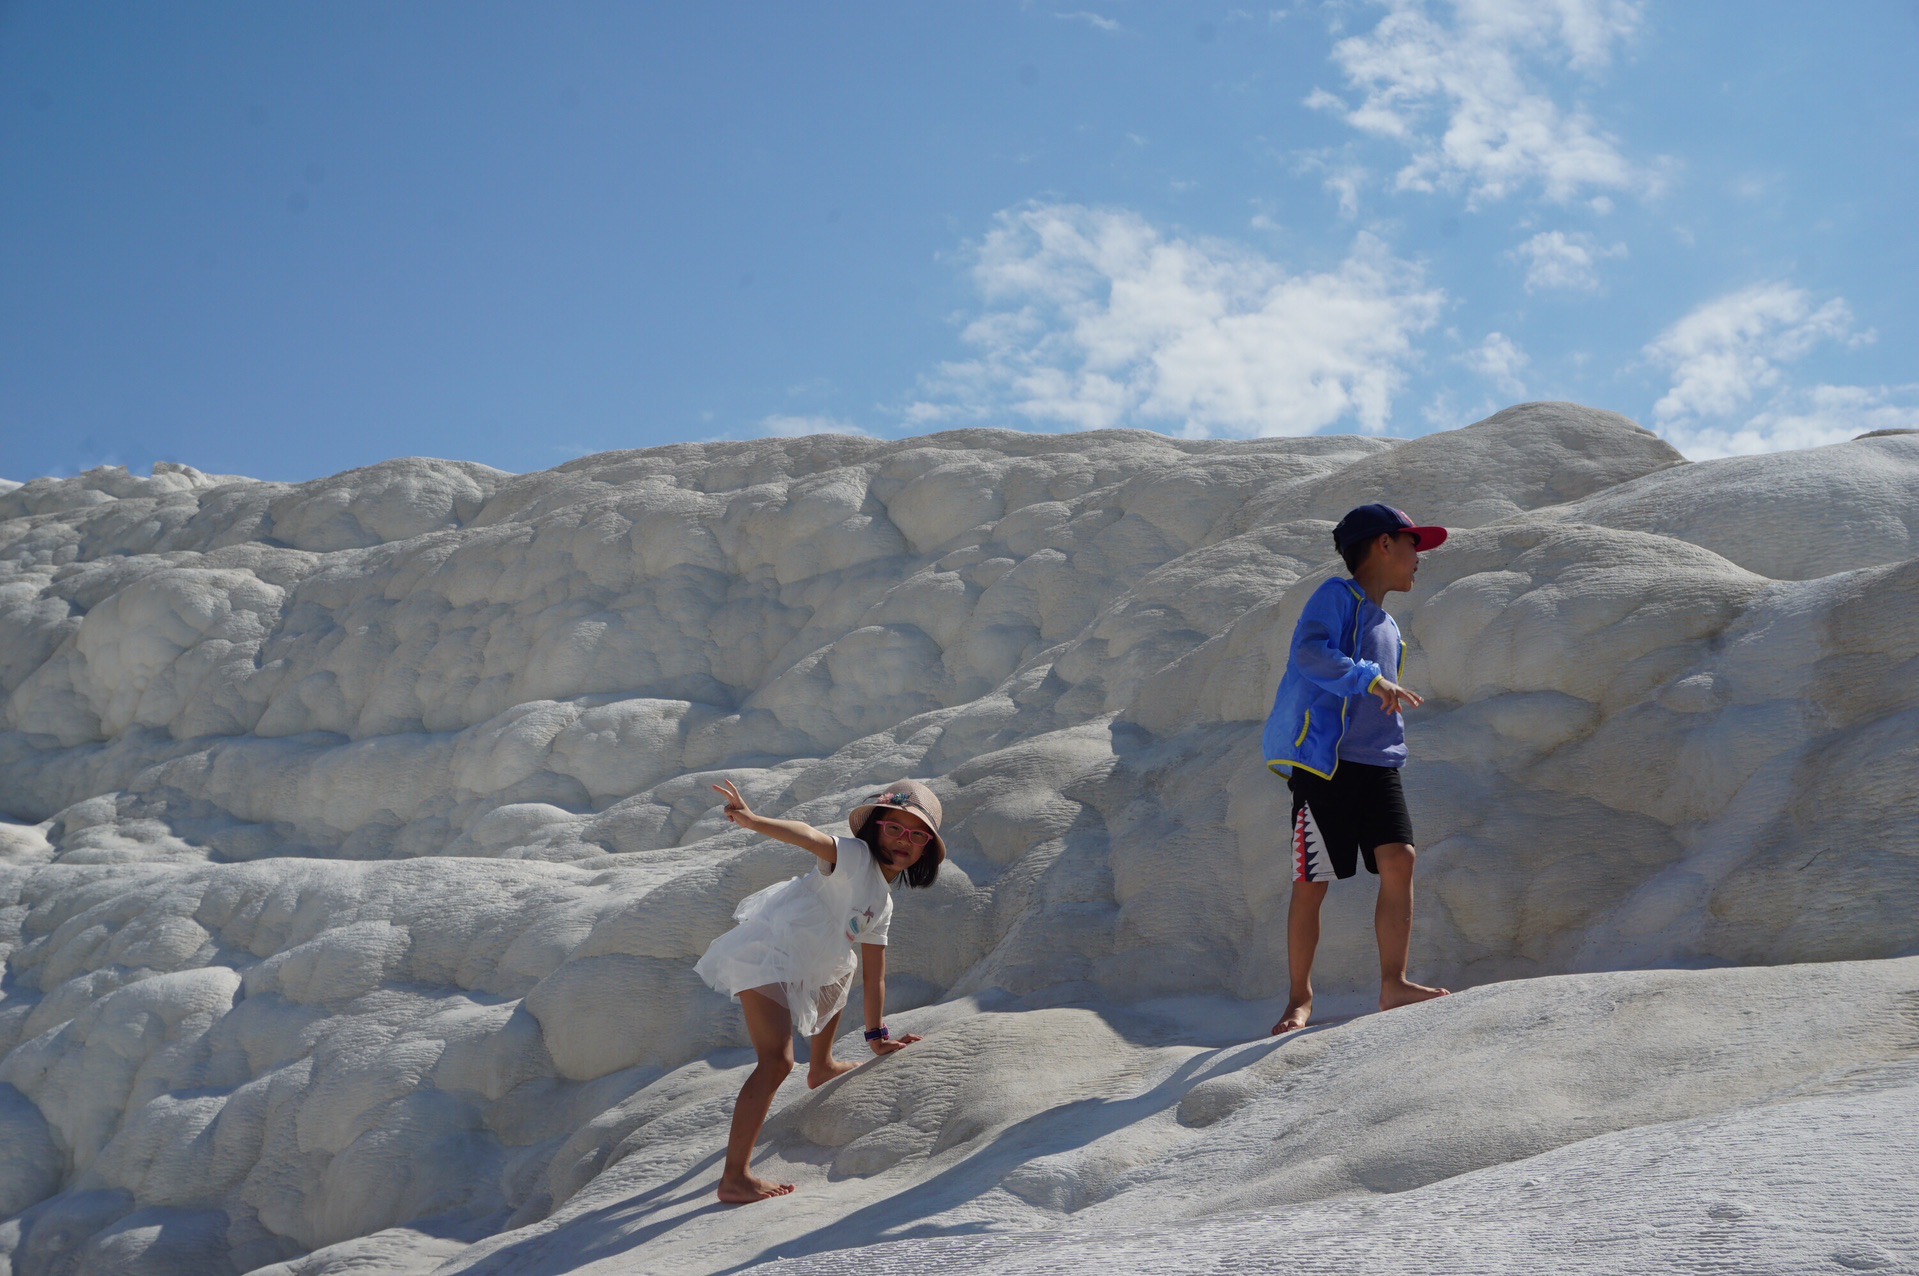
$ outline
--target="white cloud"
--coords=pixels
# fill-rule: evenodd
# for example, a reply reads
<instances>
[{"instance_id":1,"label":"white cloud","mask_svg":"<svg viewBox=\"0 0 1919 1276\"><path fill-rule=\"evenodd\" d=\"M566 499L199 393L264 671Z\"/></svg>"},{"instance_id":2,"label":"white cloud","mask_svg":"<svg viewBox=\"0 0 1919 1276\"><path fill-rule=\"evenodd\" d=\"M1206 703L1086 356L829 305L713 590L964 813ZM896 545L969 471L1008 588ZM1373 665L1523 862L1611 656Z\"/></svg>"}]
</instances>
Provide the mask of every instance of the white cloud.
<instances>
[{"instance_id":1,"label":"white cloud","mask_svg":"<svg viewBox=\"0 0 1919 1276\"><path fill-rule=\"evenodd\" d=\"M1660 433L1693 460L1822 446L1845 441L1874 430L1919 429L1919 386L1879 387L1822 385L1781 395L1771 406L1743 422L1728 424L1685 423L1661 428Z\"/></svg>"},{"instance_id":2,"label":"white cloud","mask_svg":"<svg viewBox=\"0 0 1919 1276\"><path fill-rule=\"evenodd\" d=\"M1475 401L1463 405L1451 390L1441 390L1420 410L1423 418L1433 430L1448 430L1460 428L1486 418L1507 404L1488 396L1482 396Z\"/></svg>"},{"instance_id":3,"label":"white cloud","mask_svg":"<svg viewBox=\"0 0 1919 1276\"><path fill-rule=\"evenodd\" d=\"M770 437L798 437L816 434L831 434L873 437L870 432L851 422L824 415L794 415L772 414L762 418L757 427L760 435Z\"/></svg>"},{"instance_id":4,"label":"white cloud","mask_svg":"<svg viewBox=\"0 0 1919 1276\"><path fill-rule=\"evenodd\" d=\"M1115 19L1090 11L1073 11L1054 14L1059 18L1065 20L1082 21L1097 29L1111 33L1121 30L1120 23Z\"/></svg>"},{"instance_id":5,"label":"white cloud","mask_svg":"<svg viewBox=\"0 0 1919 1276\"><path fill-rule=\"evenodd\" d=\"M1781 282L1753 286L1700 305L1644 348L1646 357L1672 374L1672 388L1654 405L1654 419L1663 423L1706 417L1723 417L1743 409L1759 392L1774 390L1784 384L1779 365L1800 359L1822 341L1838 339L1854 344L1872 340L1872 333L1854 333L1851 312L1844 300L1836 298L1815 309L1808 294Z\"/></svg>"},{"instance_id":6,"label":"white cloud","mask_svg":"<svg viewBox=\"0 0 1919 1276\"><path fill-rule=\"evenodd\" d=\"M1371 32L1338 41L1332 55L1358 99L1357 106L1320 88L1306 98L1307 106L1334 112L1363 133L1402 144L1412 153L1396 182L1401 190L1467 189L1472 202L1501 199L1535 183L1555 202L1572 201L1588 190L1651 190L1657 181L1625 159L1617 144L1583 107L1562 108L1533 71L1541 63L1551 72L1593 73L1607 65L1616 46L1633 34L1641 20L1639 0L1453 0L1450 18L1434 17L1426 0L1384 0L1389 11Z\"/></svg>"},{"instance_id":7,"label":"white cloud","mask_svg":"<svg viewBox=\"0 0 1919 1276\"><path fill-rule=\"evenodd\" d=\"M1874 340L1873 332L1856 330L1850 307L1839 297L1816 306L1808 293L1782 282L1750 287L1703 304L1675 323L1645 348L1647 359L1671 372L1672 385L1652 410L1657 431L1693 459L1820 446L1845 440L1874 429L1919 428L1919 386L1860 386L1821 384L1802 389L1788 385L1783 367L1804 357L1823 342L1838 341L1854 347Z\"/></svg>"},{"instance_id":8,"label":"white cloud","mask_svg":"<svg viewBox=\"0 0 1919 1276\"><path fill-rule=\"evenodd\" d=\"M1322 187L1337 198L1340 215L1347 220L1357 218L1360 191L1372 182L1372 174L1348 153L1341 154L1330 151L1303 152L1296 156L1296 171L1305 174L1315 173L1322 174Z\"/></svg>"},{"instance_id":9,"label":"white cloud","mask_svg":"<svg viewBox=\"0 0 1919 1276\"><path fill-rule=\"evenodd\" d=\"M1550 289L1592 292L1599 288L1598 262L1609 259L1622 259L1627 256L1626 245L1619 243L1601 248L1589 234L1552 231L1537 234L1513 250L1510 256L1527 264L1526 288L1529 293Z\"/></svg>"},{"instance_id":10,"label":"white cloud","mask_svg":"<svg viewBox=\"0 0 1919 1276\"><path fill-rule=\"evenodd\" d=\"M1515 342L1500 332L1490 332L1479 346L1463 355L1461 360L1467 367L1505 393L1522 397L1526 391L1519 375L1529 362L1529 358Z\"/></svg>"},{"instance_id":11,"label":"white cloud","mask_svg":"<svg viewBox=\"0 0 1919 1276\"><path fill-rule=\"evenodd\" d=\"M1305 435L1352 417L1366 431L1384 431L1413 353L1412 336L1430 326L1446 298L1373 236L1360 235L1345 260L1329 271L1295 274L1245 245L1162 232L1135 213L1062 205L1031 205L1003 212L974 252L972 276L986 307L961 334L975 357L943 365L922 383L922 397L905 410L910 425L1011 415L1046 426L1168 428L1190 435Z\"/></svg>"}]
</instances>

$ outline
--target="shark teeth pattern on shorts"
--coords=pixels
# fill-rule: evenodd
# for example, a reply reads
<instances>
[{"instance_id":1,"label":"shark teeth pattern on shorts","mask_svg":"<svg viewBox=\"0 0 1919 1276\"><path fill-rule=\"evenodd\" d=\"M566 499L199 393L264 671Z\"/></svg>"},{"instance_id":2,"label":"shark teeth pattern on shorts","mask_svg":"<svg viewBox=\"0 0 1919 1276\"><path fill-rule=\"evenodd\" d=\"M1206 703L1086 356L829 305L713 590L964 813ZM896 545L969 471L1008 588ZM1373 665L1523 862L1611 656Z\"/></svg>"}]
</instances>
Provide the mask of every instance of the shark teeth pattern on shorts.
<instances>
[{"instance_id":1,"label":"shark teeth pattern on shorts","mask_svg":"<svg viewBox=\"0 0 1919 1276\"><path fill-rule=\"evenodd\" d=\"M1294 882L1317 882L1329 880L1332 875L1325 857L1325 841L1311 812L1310 803L1299 802L1295 813L1293 833Z\"/></svg>"}]
</instances>

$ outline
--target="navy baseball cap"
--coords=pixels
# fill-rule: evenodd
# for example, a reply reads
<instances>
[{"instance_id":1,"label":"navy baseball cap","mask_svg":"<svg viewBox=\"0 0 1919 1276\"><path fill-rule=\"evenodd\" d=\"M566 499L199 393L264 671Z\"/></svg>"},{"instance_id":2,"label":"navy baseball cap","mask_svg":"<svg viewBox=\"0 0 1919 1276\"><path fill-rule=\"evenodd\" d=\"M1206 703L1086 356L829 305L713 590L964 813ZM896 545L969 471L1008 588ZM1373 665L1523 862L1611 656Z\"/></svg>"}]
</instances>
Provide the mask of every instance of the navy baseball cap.
<instances>
[{"instance_id":1,"label":"navy baseball cap","mask_svg":"<svg viewBox=\"0 0 1919 1276\"><path fill-rule=\"evenodd\" d=\"M1380 502L1358 507L1348 512L1334 529L1335 545L1341 551L1382 534L1409 532L1415 536L1415 549L1423 552L1437 547L1448 538L1447 528L1433 526L1419 526L1403 511Z\"/></svg>"}]
</instances>

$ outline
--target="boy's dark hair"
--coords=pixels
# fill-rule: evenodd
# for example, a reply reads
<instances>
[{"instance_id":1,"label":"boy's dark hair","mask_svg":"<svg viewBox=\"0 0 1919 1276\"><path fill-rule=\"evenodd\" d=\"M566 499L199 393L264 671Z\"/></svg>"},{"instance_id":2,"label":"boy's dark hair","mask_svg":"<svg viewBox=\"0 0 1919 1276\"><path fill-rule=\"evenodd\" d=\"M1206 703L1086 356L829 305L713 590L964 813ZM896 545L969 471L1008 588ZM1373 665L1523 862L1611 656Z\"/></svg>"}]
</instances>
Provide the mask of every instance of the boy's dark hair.
<instances>
[{"instance_id":1,"label":"boy's dark hair","mask_svg":"<svg viewBox=\"0 0 1919 1276\"><path fill-rule=\"evenodd\" d=\"M917 888L931 887L937 877L941 861L937 855L923 854L916 862L907 868L895 884L902 880L908 885ZM878 812L874 812L854 836L867 846L877 864L883 869L891 864L881 850L879 843L880 834Z\"/></svg>"},{"instance_id":2,"label":"boy's dark hair","mask_svg":"<svg viewBox=\"0 0 1919 1276\"><path fill-rule=\"evenodd\" d=\"M1359 569L1369 555L1378 537L1371 537L1338 549L1350 575L1357 576Z\"/></svg>"}]
</instances>

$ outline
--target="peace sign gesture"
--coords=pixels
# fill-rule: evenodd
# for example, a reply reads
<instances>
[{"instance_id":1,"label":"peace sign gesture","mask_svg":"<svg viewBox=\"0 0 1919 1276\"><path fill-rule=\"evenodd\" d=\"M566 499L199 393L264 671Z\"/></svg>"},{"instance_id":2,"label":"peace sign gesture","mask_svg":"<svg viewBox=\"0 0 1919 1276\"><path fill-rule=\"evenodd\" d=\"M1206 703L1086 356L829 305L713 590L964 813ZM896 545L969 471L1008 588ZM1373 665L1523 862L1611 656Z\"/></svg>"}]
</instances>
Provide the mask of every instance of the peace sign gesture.
<instances>
[{"instance_id":1,"label":"peace sign gesture","mask_svg":"<svg viewBox=\"0 0 1919 1276\"><path fill-rule=\"evenodd\" d=\"M743 828L750 827L750 822L754 817L739 791L730 780L723 780L720 784L711 786L714 790L722 795L725 800L725 817L734 824Z\"/></svg>"}]
</instances>

